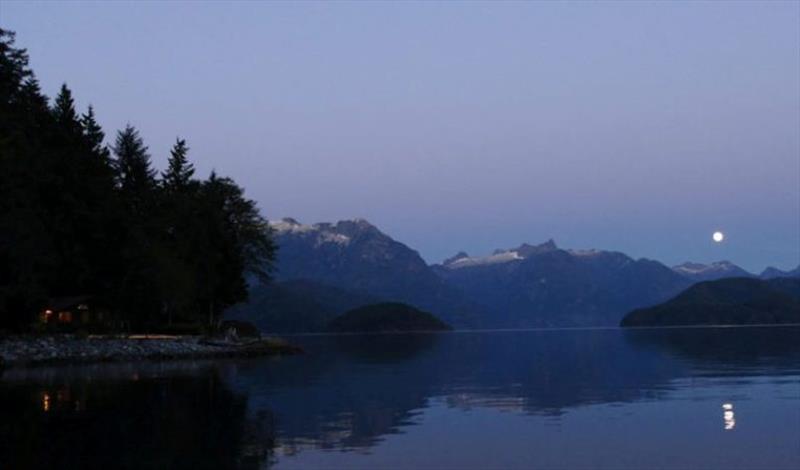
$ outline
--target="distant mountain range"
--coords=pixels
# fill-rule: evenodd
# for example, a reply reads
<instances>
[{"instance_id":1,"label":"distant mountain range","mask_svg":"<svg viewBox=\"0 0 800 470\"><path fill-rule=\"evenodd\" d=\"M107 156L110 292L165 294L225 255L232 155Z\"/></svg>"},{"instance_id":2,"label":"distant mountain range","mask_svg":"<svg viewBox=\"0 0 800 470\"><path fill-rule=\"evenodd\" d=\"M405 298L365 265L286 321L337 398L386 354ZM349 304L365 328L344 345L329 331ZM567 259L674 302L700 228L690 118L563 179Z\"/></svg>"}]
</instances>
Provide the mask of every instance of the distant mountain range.
<instances>
[{"instance_id":1,"label":"distant mountain range","mask_svg":"<svg viewBox=\"0 0 800 470\"><path fill-rule=\"evenodd\" d=\"M727 261L709 264L687 263L671 268L653 260L632 258L620 252L593 250L570 250L559 248L553 240L538 245L524 244L512 249L500 249L487 256L474 257L461 252L439 264L429 266L416 251L393 239L365 220L359 219L309 225L289 218L270 222L279 246L276 281L269 285L255 284L251 290L251 300L230 310L227 317L252 321L265 331L284 332L321 331L330 320L350 309L380 301L403 302L432 313L456 328L508 328L618 325L624 314L634 309L654 305L673 297L696 282L729 277L758 277ZM800 276L799 268L787 273L770 267L760 276L771 277Z\"/></svg>"},{"instance_id":2,"label":"distant mountain range","mask_svg":"<svg viewBox=\"0 0 800 470\"><path fill-rule=\"evenodd\" d=\"M800 277L800 266L791 271L785 271L772 267L768 267L758 275L747 271L729 261L721 261L708 264L688 262L671 268L680 275L697 282L736 277L744 277L766 279L781 277Z\"/></svg>"},{"instance_id":3,"label":"distant mountain range","mask_svg":"<svg viewBox=\"0 0 800 470\"><path fill-rule=\"evenodd\" d=\"M524 244L514 249L496 251L486 257L471 257L462 253L434 267L435 272L452 285L456 286L470 299L482 305L491 312L491 326L507 328L607 325L616 324L623 314L636 306L650 305L666 300L690 285L690 281L658 262L644 259L635 260L621 253L595 250L566 250L558 248L553 239L539 245Z\"/></svg>"}]
</instances>

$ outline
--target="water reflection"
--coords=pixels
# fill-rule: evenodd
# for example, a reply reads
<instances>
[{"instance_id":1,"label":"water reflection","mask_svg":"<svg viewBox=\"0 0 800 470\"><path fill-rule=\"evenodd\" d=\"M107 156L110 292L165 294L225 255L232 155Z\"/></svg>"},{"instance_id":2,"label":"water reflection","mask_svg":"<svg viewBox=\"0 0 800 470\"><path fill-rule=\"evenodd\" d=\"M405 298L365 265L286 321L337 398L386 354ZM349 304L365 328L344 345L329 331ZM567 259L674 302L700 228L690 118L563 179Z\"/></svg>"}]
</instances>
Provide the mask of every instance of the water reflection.
<instances>
[{"instance_id":1,"label":"water reflection","mask_svg":"<svg viewBox=\"0 0 800 470\"><path fill-rule=\"evenodd\" d=\"M769 437L781 409L800 409L795 391L800 383L800 328L766 329L604 330L315 337L296 338L309 351L305 356L215 363L129 364L5 371L0 381L0 468L67 466L89 459L87 466L171 467L236 468L302 463L319 452L338 456L353 455L368 459L385 441L402 442L431 433L429 439L451 439L460 450L438 457L444 466L479 466L493 455L478 452L483 445L508 447L509 457L534 450L539 459L558 449L559 429L571 430L561 453L590 460L616 445L631 459L628 468L641 467L653 455L679 446L675 441L687 436L686 446L698 445L696 458L709 458L713 468L726 457L749 463L748 456L734 453L758 448L755 441ZM722 458L707 450L730 445L714 435L725 429L750 443ZM318 466L353 467L354 460L322 460ZM736 427L733 402L748 417L746 427ZM547 460L521 460L508 466L529 467ZM420 452L425 440L400 453L405 456ZM783 453L794 463L800 463L800 456ZM609 431L593 432L599 422ZM477 427L470 416L484 417ZM722 404L723 430L718 422ZM800 430L785 438L800 438Z\"/></svg>"},{"instance_id":2,"label":"water reflection","mask_svg":"<svg viewBox=\"0 0 800 470\"><path fill-rule=\"evenodd\" d=\"M232 392L213 368L170 365L145 366L144 377L124 373L116 366L82 368L14 370L6 371L0 384L1 419L0 424L0 468L223 468L244 467L257 468L268 462L274 442L274 425L268 413L247 415L247 397Z\"/></svg>"},{"instance_id":3,"label":"water reflection","mask_svg":"<svg viewBox=\"0 0 800 470\"><path fill-rule=\"evenodd\" d=\"M624 336L639 351L657 351L683 363L692 370L693 375L724 376L730 373L738 375L748 375L797 374L800 370L800 327L779 326L777 327L681 328L654 330L624 330Z\"/></svg>"},{"instance_id":4,"label":"water reflection","mask_svg":"<svg viewBox=\"0 0 800 470\"><path fill-rule=\"evenodd\" d=\"M722 404L723 411L724 427L725 431L734 429L735 425L735 418L733 409L733 405L729 403Z\"/></svg>"}]
</instances>

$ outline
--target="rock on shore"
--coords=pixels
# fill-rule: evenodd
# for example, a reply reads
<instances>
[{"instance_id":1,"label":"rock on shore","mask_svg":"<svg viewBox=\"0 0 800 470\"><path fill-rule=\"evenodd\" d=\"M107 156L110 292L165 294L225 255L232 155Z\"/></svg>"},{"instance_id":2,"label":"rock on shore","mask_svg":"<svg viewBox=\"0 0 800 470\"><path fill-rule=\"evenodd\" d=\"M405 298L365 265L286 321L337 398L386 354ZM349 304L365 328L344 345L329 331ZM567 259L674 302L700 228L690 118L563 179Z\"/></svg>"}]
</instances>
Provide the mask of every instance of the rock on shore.
<instances>
[{"instance_id":1,"label":"rock on shore","mask_svg":"<svg viewBox=\"0 0 800 470\"><path fill-rule=\"evenodd\" d=\"M247 345L225 344L205 344L199 336L159 337L96 337L80 338L69 335L57 336L14 336L0 339L0 363L7 367L44 364L177 359L188 358L239 357L300 353L300 349L276 338L268 338Z\"/></svg>"}]
</instances>

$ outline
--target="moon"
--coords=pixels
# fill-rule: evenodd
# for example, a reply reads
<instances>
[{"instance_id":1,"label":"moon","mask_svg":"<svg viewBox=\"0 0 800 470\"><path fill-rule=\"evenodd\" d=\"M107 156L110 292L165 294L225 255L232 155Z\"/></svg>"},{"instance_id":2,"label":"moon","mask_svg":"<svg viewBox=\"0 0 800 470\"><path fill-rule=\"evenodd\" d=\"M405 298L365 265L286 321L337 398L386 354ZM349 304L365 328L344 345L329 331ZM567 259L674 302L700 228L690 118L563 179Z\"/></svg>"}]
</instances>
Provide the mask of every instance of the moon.
<instances>
[{"instance_id":1,"label":"moon","mask_svg":"<svg viewBox=\"0 0 800 470\"><path fill-rule=\"evenodd\" d=\"M712 236L713 241L717 243L719 243L723 241L725 237L725 235L720 231L715 231Z\"/></svg>"}]
</instances>

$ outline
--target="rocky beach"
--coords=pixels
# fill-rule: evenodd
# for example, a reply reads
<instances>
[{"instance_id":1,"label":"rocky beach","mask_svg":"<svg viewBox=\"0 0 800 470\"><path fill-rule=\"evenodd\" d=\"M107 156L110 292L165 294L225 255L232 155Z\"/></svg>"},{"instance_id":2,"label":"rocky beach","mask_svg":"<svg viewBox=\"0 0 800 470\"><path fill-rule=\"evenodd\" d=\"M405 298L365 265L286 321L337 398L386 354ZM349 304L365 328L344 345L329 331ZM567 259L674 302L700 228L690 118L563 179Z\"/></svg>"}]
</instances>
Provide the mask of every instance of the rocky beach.
<instances>
[{"instance_id":1,"label":"rocky beach","mask_svg":"<svg viewBox=\"0 0 800 470\"><path fill-rule=\"evenodd\" d=\"M300 353L301 349L291 345L279 338L266 338L250 343L232 343L210 342L200 336L148 336L144 335L130 336L98 336L80 337L73 335L49 335L47 336L11 336L0 339L0 367L13 367L63 363L118 362L148 360L164 360L279 355Z\"/></svg>"}]
</instances>

